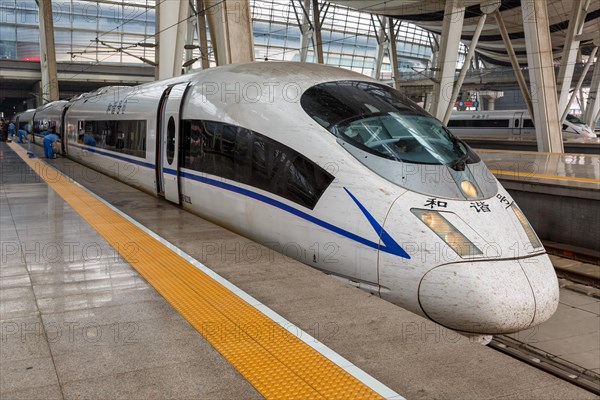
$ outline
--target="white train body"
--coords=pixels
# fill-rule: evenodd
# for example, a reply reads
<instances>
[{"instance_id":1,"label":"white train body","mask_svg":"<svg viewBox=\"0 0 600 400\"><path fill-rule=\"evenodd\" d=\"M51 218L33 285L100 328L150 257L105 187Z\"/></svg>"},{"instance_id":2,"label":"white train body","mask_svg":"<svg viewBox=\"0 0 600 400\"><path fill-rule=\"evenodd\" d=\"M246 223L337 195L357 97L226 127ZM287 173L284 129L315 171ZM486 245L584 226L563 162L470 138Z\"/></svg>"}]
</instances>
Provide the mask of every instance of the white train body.
<instances>
[{"instance_id":1,"label":"white train body","mask_svg":"<svg viewBox=\"0 0 600 400\"><path fill-rule=\"evenodd\" d=\"M448 126L453 134L463 138L482 139L503 139L532 141L536 141L536 133L533 121L528 110L495 110L493 111L459 111L453 112L448 122ZM564 139L596 139L595 131L574 115L568 114L562 126L562 134Z\"/></svg>"},{"instance_id":2,"label":"white train body","mask_svg":"<svg viewBox=\"0 0 600 400\"><path fill-rule=\"evenodd\" d=\"M254 63L226 66L133 88L106 88L71 101L64 115L65 151L69 157L145 191L162 196L188 210L330 274L337 275L381 297L450 328L467 333L484 335L520 331L549 319L558 305L558 286L555 272L537 237L508 194L471 150L452 136L433 118L391 89L361 75L341 69L301 63ZM398 138L383 138L383 132L403 126L401 134L415 142L415 150L389 150ZM449 163L436 154L435 146L443 146L444 152L465 155ZM362 134L371 134L369 139L358 141ZM430 126L432 131L423 133L423 126Z\"/></svg>"}]
</instances>

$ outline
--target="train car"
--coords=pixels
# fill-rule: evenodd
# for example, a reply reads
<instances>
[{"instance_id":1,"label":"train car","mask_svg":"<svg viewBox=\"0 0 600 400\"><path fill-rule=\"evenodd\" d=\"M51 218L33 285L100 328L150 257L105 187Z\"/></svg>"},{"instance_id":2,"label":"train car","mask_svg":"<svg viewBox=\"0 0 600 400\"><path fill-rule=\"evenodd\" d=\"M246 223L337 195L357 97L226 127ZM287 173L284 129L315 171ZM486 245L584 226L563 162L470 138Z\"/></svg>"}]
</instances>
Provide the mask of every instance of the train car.
<instances>
[{"instance_id":1,"label":"train car","mask_svg":"<svg viewBox=\"0 0 600 400\"><path fill-rule=\"evenodd\" d=\"M169 201L232 230L447 327L486 341L494 334L519 331L546 321L558 306L558 284L554 269L541 243L518 206L471 149L434 118L394 89L354 72L315 64L267 62L224 66L131 88L115 88L80 96L64 106L63 121L66 154L77 161Z\"/></svg>"},{"instance_id":2,"label":"train car","mask_svg":"<svg viewBox=\"0 0 600 400\"><path fill-rule=\"evenodd\" d=\"M57 133L61 133L63 131L62 122L64 118L64 114L68 107L69 102L64 100L60 100L58 101L51 102L36 110L33 116L33 125L31 131L31 139L33 143L42 144L43 136L44 136L43 132L48 131L55 127ZM60 144L61 152L65 153L64 142L61 135Z\"/></svg>"},{"instance_id":3,"label":"train car","mask_svg":"<svg viewBox=\"0 0 600 400\"><path fill-rule=\"evenodd\" d=\"M24 130L30 133L32 129L33 125L34 116L37 109L29 109L20 113L15 116L16 126L20 129Z\"/></svg>"},{"instance_id":4,"label":"train car","mask_svg":"<svg viewBox=\"0 0 600 400\"><path fill-rule=\"evenodd\" d=\"M462 138L481 139L485 138L502 140L503 139L535 141L536 137L535 127L532 119L528 111L524 110L509 110L505 111L466 111L454 112L451 116L448 122L448 126L454 134ZM568 114L566 119L562 126L562 130L563 138L567 139L590 138L596 138L594 131L582 121L572 114Z\"/></svg>"}]
</instances>

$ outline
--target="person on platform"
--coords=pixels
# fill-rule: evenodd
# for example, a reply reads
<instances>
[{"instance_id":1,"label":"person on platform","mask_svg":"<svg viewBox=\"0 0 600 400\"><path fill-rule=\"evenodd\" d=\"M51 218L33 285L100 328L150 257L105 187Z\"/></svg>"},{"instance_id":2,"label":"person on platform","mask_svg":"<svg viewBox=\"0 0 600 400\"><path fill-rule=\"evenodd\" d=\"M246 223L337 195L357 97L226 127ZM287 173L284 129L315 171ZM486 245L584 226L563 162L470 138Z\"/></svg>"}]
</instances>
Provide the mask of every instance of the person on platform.
<instances>
[{"instance_id":1,"label":"person on platform","mask_svg":"<svg viewBox=\"0 0 600 400\"><path fill-rule=\"evenodd\" d=\"M6 142L8 137L8 121L6 121L3 117L0 121L0 130L1 134L0 135L1 141Z\"/></svg>"},{"instance_id":2,"label":"person on platform","mask_svg":"<svg viewBox=\"0 0 600 400\"><path fill-rule=\"evenodd\" d=\"M44 155L45 157L50 159L52 158L56 158L56 157L53 153L53 143L57 141L59 137L56 133L56 129L53 125L50 132L46 131L42 132L45 134L43 139Z\"/></svg>"},{"instance_id":3,"label":"person on platform","mask_svg":"<svg viewBox=\"0 0 600 400\"><path fill-rule=\"evenodd\" d=\"M97 144L95 139L92 135L85 133L87 134L80 134L79 138L79 142L89 146L94 146L94 148Z\"/></svg>"},{"instance_id":4,"label":"person on platform","mask_svg":"<svg viewBox=\"0 0 600 400\"><path fill-rule=\"evenodd\" d=\"M23 129L19 129L18 132L18 139L17 143L23 143L23 138L27 136L28 134L28 132L27 131Z\"/></svg>"},{"instance_id":5,"label":"person on platform","mask_svg":"<svg viewBox=\"0 0 600 400\"><path fill-rule=\"evenodd\" d=\"M15 124L11 121L10 120L8 127L9 131L9 135L12 141L13 137L14 139L15 133Z\"/></svg>"}]
</instances>

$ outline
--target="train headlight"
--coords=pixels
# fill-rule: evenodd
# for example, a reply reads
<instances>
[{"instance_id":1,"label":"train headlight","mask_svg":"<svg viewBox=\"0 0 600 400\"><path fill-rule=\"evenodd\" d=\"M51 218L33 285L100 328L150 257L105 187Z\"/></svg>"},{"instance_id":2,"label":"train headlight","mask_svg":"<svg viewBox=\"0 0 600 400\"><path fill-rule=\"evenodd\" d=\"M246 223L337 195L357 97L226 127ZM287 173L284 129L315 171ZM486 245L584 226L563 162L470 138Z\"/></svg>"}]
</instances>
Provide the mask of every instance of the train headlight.
<instances>
[{"instance_id":1,"label":"train headlight","mask_svg":"<svg viewBox=\"0 0 600 400\"><path fill-rule=\"evenodd\" d=\"M415 209L411 209L411 212L421 220L426 225L439 237L458 254L462 257L474 256L483 254L481 250L473 243L469 240L459 231L440 213L435 211Z\"/></svg>"},{"instance_id":2,"label":"train headlight","mask_svg":"<svg viewBox=\"0 0 600 400\"><path fill-rule=\"evenodd\" d=\"M516 205L514 202L510 205L512 209L526 233L534 249L535 248L541 248L542 245L532 227L525 216L522 212Z\"/></svg>"},{"instance_id":3,"label":"train headlight","mask_svg":"<svg viewBox=\"0 0 600 400\"><path fill-rule=\"evenodd\" d=\"M467 180L463 180L460 184L461 189L466 196L470 199L474 199L478 197L478 192L476 187L471 182Z\"/></svg>"}]
</instances>

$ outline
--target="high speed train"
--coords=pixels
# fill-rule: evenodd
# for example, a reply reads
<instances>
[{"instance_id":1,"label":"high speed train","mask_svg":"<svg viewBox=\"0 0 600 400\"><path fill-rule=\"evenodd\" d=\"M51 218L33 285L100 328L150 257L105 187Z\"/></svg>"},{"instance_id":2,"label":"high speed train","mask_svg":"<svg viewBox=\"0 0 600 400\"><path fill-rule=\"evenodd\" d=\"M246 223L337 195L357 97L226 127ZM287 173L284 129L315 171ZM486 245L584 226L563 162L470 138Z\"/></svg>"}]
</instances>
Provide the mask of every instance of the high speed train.
<instances>
[{"instance_id":1,"label":"high speed train","mask_svg":"<svg viewBox=\"0 0 600 400\"><path fill-rule=\"evenodd\" d=\"M483 139L481 138L498 139L523 140L535 141L536 137L535 126L528 110L507 110L505 111L497 110L495 111L459 111L452 114L448 122L448 126L452 133L462 138ZM597 137L594 130L577 117L569 113L562 125L562 135L564 139L594 139Z\"/></svg>"},{"instance_id":2,"label":"high speed train","mask_svg":"<svg viewBox=\"0 0 600 400\"><path fill-rule=\"evenodd\" d=\"M518 206L476 154L437 120L393 88L351 71L314 64L279 62L267 62L222 66L183 76L134 87L108 87L39 109L29 117L34 127L61 126L63 155L114 177L126 183L174 203L209 220L273 248L442 325L483 340L491 335L522 330L546 321L557 308L559 295L557 277L543 246Z\"/></svg>"}]
</instances>

